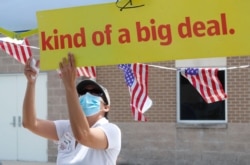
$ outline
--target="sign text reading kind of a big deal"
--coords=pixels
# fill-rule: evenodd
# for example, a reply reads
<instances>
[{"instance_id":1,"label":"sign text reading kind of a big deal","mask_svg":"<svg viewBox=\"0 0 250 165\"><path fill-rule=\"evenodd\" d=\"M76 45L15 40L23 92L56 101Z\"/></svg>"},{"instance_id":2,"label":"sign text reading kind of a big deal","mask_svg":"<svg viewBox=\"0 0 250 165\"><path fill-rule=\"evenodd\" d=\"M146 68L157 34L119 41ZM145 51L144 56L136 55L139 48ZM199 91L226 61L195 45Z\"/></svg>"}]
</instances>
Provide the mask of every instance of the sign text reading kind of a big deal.
<instances>
[{"instance_id":1,"label":"sign text reading kind of a big deal","mask_svg":"<svg viewBox=\"0 0 250 165\"><path fill-rule=\"evenodd\" d=\"M42 51L51 50L65 49L76 48L82 48L86 47L90 45L99 46L106 45L110 45L114 42L121 44L129 44L133 42L141 43L150 41L159 42L159 45L163 46L167 46L173 43L174 37L178 37L181 39L185 39L197 37L213 37L223 35L234 35L236 30L232 27L228 27L226 13L221 13L219 19L210 19L205 21L199 20L194 20L190 17L185 17L183 22L180 22L177 26L173 26L170 24L162 23L153 18L148 20L148 24L144 24L139 21L135 22L133 27L126 27L122 27L118 29L113 29L112 24L108 24L104 25L103 29L93 31L92 33L86 34L85 26L79 27L78 31L74 33L67 33L61 34L60 29L56 28L52 29L52 34L48 35L46 31L42 31L40 35L42 44ZM131 29L135 30L135 36L131 35ZM174 36L172 31L175 30L178 35ZM115 30L119 35L111 35ZM172 27L177 27L177 29L173 29ZM91 38L91 40L87 40L87 38Z\"/></svg>"},{"instance_id":2,"label":"sign text reading kind of a big deal","mask_svg":"<svg viewBox=\"0 0 250 165\"><path fill-rule=\"evenodd\" d=\"M114 3L67 8L55 10L42 11L37 13L38 22L41 70L49 70L58 68L58 63L70 52L75 53L76 66L101 66L140 62L141 63L185 59L242 56L249 55L250 51L249 42L250 30L250 20L245 16L250 14L250 0L244 0L239 1L231 0L212 0L206 1L194 0L190 1L186 0L140 0L146 6L134 9L121 11L115 7ZM71 22L73 17L75 21ZM91 18L86 16L91 15Z\"/></svg>"}]
</instances>

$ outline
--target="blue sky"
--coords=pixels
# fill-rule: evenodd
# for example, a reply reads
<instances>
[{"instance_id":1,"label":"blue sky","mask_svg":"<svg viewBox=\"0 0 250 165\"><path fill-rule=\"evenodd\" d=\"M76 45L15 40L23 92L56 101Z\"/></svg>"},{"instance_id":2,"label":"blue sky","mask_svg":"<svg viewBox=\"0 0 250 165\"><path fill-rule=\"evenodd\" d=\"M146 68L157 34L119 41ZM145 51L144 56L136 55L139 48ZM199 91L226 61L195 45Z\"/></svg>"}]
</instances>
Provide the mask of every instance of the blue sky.
<instances>
[{"instance_id":1,"label":"blue sky","mask_svg":"<svg viewBox=\"0 0 250 165\"><path fill-rule=\"evenodd\" d=\"M12 31L19 31L28 30L32 29L37 28L36 12L39 11L51 9L63 8L68 7L81 6L97 4L102 4L111 2L115 2L115 0L43 0L39 1L33 0L0 0L0 4L1 8L0 13L0 27Z\"/></svg>"}]
</instances>

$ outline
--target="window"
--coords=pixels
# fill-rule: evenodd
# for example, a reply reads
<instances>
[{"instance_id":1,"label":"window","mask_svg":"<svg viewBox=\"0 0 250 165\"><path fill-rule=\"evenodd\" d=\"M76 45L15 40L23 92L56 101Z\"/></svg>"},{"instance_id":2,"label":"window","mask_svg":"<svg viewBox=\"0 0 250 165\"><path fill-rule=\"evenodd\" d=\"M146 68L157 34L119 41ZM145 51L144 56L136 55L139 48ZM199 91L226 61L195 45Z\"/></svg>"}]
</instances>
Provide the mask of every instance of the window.
<instances>
[{"instance_id":1,"label":"window","mask_svg":"<svg viewBox=\"0 0 250 165\"><path fill-rule=\"evenodd\" d=\"M227 104L226 100L208 104L206 103L197 91L190 83L186 78L181 75L180 71L178 71L177 74L177 122L179 123L196 124L201 123L199 124L214 123L226 123L227 121ZM226 71L221 69L218 73L218 77L226 93L227 93L226 88Z\"/></svg>"}]
</instances>

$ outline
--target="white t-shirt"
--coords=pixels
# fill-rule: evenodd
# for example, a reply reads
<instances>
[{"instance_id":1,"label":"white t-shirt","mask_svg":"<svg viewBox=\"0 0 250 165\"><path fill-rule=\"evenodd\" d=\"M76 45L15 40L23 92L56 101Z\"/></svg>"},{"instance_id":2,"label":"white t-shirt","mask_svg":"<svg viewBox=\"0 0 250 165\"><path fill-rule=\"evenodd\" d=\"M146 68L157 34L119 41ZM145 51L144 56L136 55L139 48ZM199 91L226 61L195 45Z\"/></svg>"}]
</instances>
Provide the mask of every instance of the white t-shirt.
<instances>
[{"instance_id":1,"label":"white t-shirt","mask_svg":"<svg viewBox=\"0 0 250 165\"><path fill-rule=\"evenodd\" d=\"M60 120L54 121L56 127L58 138L59 138L58 145L57 165L115 165L118 156L121 148L121 132L118 126L114 124L108 122L107 118L102 118L95 123L92 127L98 127L102 129L106 135L108 140L108 148L104 150L99 149L95 149L87 147L78 143L76 147L75 146L76 141L73 135L70 124L70 120Z\"/></svg>"}]
</instances>

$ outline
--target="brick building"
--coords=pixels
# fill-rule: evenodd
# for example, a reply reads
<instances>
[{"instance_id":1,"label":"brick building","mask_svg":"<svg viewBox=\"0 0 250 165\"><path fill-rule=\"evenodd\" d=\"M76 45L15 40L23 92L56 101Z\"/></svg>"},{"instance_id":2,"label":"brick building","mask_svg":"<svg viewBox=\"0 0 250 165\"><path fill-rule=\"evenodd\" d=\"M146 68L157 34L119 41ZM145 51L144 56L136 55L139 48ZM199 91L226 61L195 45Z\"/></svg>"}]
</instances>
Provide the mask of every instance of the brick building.
<instances>
[{"instance_id":1,"label":"brick building","mask_svg":"<svg viewBox=\"0 0 250 165\"><path fill-rule=\"evenodd\" d=\"M116 123L121 128L122 134L122 149L119 157L118 164L130 165L163 165L167 164L172 165L213 165L217 164L238 165L246 165L250 164L250 104L249 100L250 98L250 68L226 69L225 78L226 91L228 98L225 104L224 118L218 122L192 122L193 120L186 122L178 117L179 113L178 107L179 101L178 102L179 82L178 75L175 70L162 69L154 67L149 67L149 80L148 78L149 95L153 102L153 106L144 114L148 118L148 122L135 122L132 117L129 104L130 100L129 94L123 78L123 72L116 66L101 66L97 68L97 81L104 85L109 91L111 99L111 110L109 116L110 121ZM47 76L47 108L47 118L51 120L60 119L67 119L67 112L62 81L59 79L56 71L50 71L45 73ZM192 65L198 67L227 67L248 65L250 62L250 56L238 57L234 57L197 60L159 62L150 64L170 68L174 68ZM12 58L1 51L0 52L0 76L4 74L19 74L23 72L23 66ZM56 160L56 146L52 141L48 141L48 149L47 153L48 161L53 162ZM38 46L38 40L37 36L32 36L28 38L32 46ZM39 57L39 50L32 49L32 53L37 60Z\"/></svg>"}]
</instances>

